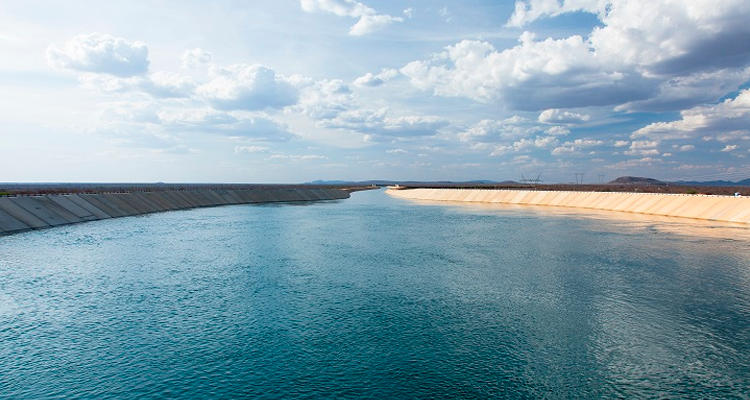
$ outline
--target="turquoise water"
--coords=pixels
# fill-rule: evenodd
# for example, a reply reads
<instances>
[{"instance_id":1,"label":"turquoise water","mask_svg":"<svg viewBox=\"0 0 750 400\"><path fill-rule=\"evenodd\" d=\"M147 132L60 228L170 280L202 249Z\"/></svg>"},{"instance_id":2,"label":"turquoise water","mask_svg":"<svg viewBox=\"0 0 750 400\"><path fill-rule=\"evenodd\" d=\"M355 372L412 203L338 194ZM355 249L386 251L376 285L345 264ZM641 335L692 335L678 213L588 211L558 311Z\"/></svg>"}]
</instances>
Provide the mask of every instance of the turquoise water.
<instances>
[{"instance_id":1,"label":"turquoise water","mask_svg":"<svg viewBox=\"0 0 750 400\"><path fill-rule=\"evenodd\" d=\"M348 200L307 204L226 206L95 222L0 238L0 399L273 398L747 398L750 391L750 240L747 227L688 227L684 221L623 220L616 214L579 214L540 208L513 208L423 204L392 198L381 192L362 192Z\"/></svg>"}]
</instances>

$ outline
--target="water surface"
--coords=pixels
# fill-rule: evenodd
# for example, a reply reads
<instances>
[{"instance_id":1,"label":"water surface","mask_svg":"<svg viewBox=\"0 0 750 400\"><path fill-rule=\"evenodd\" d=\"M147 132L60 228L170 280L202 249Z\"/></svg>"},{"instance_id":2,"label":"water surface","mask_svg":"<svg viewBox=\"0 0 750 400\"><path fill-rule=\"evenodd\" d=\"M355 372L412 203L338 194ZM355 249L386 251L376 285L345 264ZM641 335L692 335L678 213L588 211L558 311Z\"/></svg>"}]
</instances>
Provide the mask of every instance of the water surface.
<instances>
[{"instance_id":1,"label":"water surface","mask_svg":"<svg viewBox=\"0 0 750 400\"><path fill-rule=\"evenodd\" d=\"M750 387L750 242L746 227L704 224L693 230L690 221L627 220L612 213L584 214L550 209L417 203L390 197L381 192L363 192L343 201L279 205L241 205L173 212L94 222L0 238L0 399L299 398L747 398Z\"/></svg>"}]
</instances>

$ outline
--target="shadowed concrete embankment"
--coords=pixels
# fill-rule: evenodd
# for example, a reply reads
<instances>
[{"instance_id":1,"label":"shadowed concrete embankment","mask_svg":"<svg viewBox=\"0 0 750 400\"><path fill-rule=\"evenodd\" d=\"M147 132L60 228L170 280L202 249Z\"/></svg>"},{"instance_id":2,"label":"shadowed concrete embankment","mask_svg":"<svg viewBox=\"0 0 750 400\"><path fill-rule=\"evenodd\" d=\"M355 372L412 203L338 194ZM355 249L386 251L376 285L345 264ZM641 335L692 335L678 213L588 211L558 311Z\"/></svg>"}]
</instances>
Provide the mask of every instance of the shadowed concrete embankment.
<instances>
[{"instance_id":1,"label":"shadowed concrete embankment","mask_svg":"<svg viewBox=\"0 0 750 400\"><path fill-rule=\"evenodd\" d=\"M637 193L578 192L562 191L498 190L448 189L409 189L395 190L391 189L386 192L396 197L419 200L494 203L520 205L553 206L625 212L643 214L742 223L750 223L750 197Z\"/></svg>"},{"instance_id":2,"label":"shadowed concrete embankment","mask_svg":"<svg viewBox=\"0 0 750 400\"><path fill-rule=\"evenodd\" d=\"M111 193L50 194L30 196L16 196L0 197L0 236L31 230L90 221L160 212L194 208L238 204L332 200L349 198L349 193L345 190L321 188L317 189L197 190Z\"/></svg>"}]
</instances>

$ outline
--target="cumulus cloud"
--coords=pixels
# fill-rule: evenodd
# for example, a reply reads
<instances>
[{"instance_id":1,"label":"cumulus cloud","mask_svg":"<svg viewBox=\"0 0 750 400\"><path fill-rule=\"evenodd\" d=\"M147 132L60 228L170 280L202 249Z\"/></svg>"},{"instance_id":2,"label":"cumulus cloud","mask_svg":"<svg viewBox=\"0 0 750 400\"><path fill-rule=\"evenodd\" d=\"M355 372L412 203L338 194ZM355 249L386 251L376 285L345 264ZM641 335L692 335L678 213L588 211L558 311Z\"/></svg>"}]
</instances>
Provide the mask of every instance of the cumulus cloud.
<instances>
[{"instance_id":1,"label":"cumulus cloud","mask_svg":"<svg viewBox=\"0 0 750 400\"><path fill-rule=\"evenodd\" d=\"M562 1L556 0L528 0L526 1L516 1L514 11L509 20L507 21L506 26L511 27L521 27L543 17L553 17L568 12L581 11L585 11L593 13L599 13L605 11L609 0L566 0Z\"/></svg>"},{"instance_id":2,"label":"cumulus cloud","mask_svg":"<svg viewBox=\"0 0 750 400\"><path fill-rule=\"evenodd\" d=\"M244 141L257 142L279 142L288 141L297 137L295 134L291 133L286 125L264 114L252 113L228 113L208 108L192 109L177 108L163 105L153 101L119 101L106 104L98 114L98 122L95 131L109 137L115 137L119 143L137 144L141 147L156 148L173 147L178 140L188 134L204 134L240 138Z\"/></svg>"},{"instance_id":3,"label":"cumulus cloud","mask_svg":"<svg viewBox=\"0 0 750 400\"><path fill-rule=\"evenodd\" d=\"M149 65L147 44L140 41L130 42L125 39L106 34L96 33L85 35L79 35L67 42L61 47L52 44L47 48L46 57L49 65L58 69L68 69L81 72L101 73L124 77L138 75L146 73Z\"/></svg>"},{"instance_id":4,"label":"cumulus cloud","mask_svg":"<svg viewBox=\"0 0 750 400\"><path fill-rule=\"evenodd\" d=\"M727 145L720 151L725 152L730 152L739 148L739 146L735 145Z\"/></svg>"},{"instance_id":5,"label":"cumulus cloud","mask_svg":"<svg viewBox=\"0 0 750 400\"><path fill-rule=\"evenodd\" d=\"M277 109L296 104L298 96L298 91L293 80L278 74L270 68L257 64L250 65L244 64L235 64L225 68L212 66L209 72L210 81L198 87L197 92L200 96L215 108L222 110L252 110Z\"/></svg>"},{"instance_id":6,"label":"cumulus cloud","mask_svg":"<svg viewBox=\"0 0 750 400\"><path fill-rule=\"evenodd\" d=\"M556 136L562 136L567 135L571 133L567 128L560 126L554 126L544 131L548 134Z\"/></svg>"},{"instance_id":7,"label":"cumulus cloud","mask_svg":"<svg viewBox=\"0 0 750 400\"><path fill-rule=\"evenodd\" d=\"M211 64L213 60L213 55L210 53L199 48L196 48L191 50L185 51L181 57L182 64L182 68L186 69L190 69L202 66Z\"/></svg>"},{"instance_id":8,"label":"cumulus cloud","mask_svg":"<svg viewBox=\"0 0 750 400\"><path fill-rule=\"evenodd\" d=\"M382 85L386 82L398 76L399 74L398 70L392 69L383 69L380 73L376 74L377 75L367 72L364 76L357 78L353 83L358 86L369 87L374 87Z\"/></svg>"},{"instance_id":9,"label":"cumulus cloud","mask_svg":"<svg viewBox=\"0 0 750 400\"><path fill-rule=\"evenodd\" d=\"M709 0L678 2L663 0L574 0L559 2L555 0L531 0L516 2L516 11L509 22L510 26L521 26L542 17L553 17L567 12L582 11L594 13L601 23L585 37L575 36L537 40L532 33L524 32L520 37L520 45L499 52L489 43L477 41L462 41L429 59L410 62L400 70L416 88L431 91L438 96L471 98L477 101L498 103L522 110L539 110L591 106L617 106L623 111L680 109L715 100L750 79L750 23L750 2L743 0L728 0L719 7Z\"/></svg>"},{"instance_id":10,"label":"cumulus cloud","mask_svg":"<svg viewBox=\"0 0 750 400\"><path fill-rule=\"evenodd\" d=\"M711 0L698 0L687 2L640 0L612 0L604 13L600 10L598 15L604 26L595 28L591 35L590 40L600 57L613 59L628 64L635 65L646 73L656 75L685 76L690 74L746 65L750 58L750 25L746 23L750 12L750 3L743 0L725 0L719 7Z\"/></svg>"},{"instance_id":11,"label":"cumulus cloud","mask_svg":"<svg viewBox=\"0 0 750 400\"><path fill-rule=\"evenodd\" d=\"M539 136L535 138L524 138L509 144L496 145L490 156L501 156L510 153L521 152L546 148L557 145L558 139L554 137Z\"/></svg>"},{"instance_id":12,"label":"cumulus cloud","mask_svg":"<svg viewBox=\"0 0 750 400\"><path fill-rule=\"evenodd\" d=\"M449 121L441 117L433 116L418 116L414 115L395 117L387 117L388 109L384 108L378 110L358 109L341 113L332 119L320 121L320 125L327 128L340 129L347 129L366 134L366 139L370 141L390 140L400 138L410 138L436 135L439 130L449 125Z\"/></svg>"},{"instance_id":13,"label":"cumulus cloud","mask_svg":"<svg viewBox=\"0 0 750 400\"><path fill-rule=\"evenodd\" d=\"M680 110L700 104L713 102L725 95L736 90L738 83L750 80L750 68L742 69L725 69L709 72L701 72L685 76L677 76L660 83L654 96L643 100L633 101L615 107L615 111L637 112L642 111L648 112Z\"/></svg>"},{"instance_id":14,"label":"cumulus cloud","mask_svg":"<svg viewBox=\"0 0 750 400\"><path fill-rule=\"evenodd\" d=\"M120 101L107 104L106 103L98 113L98 118L102 121L117 123L125 123L156 124L160 123L161 119L160 115L163 111L163 107L158 103L150 101L142 101L132 102Z\"/></svg>"},{"instance_id":15,"label":"cumulus cloud","mask_svg":"<svg viewBox=\"0 0 750 400\"><path fill-rule=\"evenodd\" d=\"M548 109L539 114L538 121L542 123L555 124L577 124L585 122L589 120L591 116L558 109Z\"/></svg>"},{"instance_id":16,"label":"cumulus cloud","mask_svg":"<svg viewBox=\"0 0 750 400\"><path fill-rule=\"evenodd\" d=\"M79 80L84 87L90 90L98 91L108 93L125 93L139 92L147 94L155 98L186 98L191 96L197 86L191 78L174 73L161 71L150 75L137 76L124 78L107 75L87 73L79 77Z\"/></svg>"},{"instance_id":17,"label":"cumulus cloud","mask_svg":"<svg viewBox=\"0 0 750 400\"><path fill-rule=\"evenodd\" d=\"M427 61L414 61L401 68L400 72L409 78L412 85L419 89L430 90L436 95L450 97L466 97L482 102L500 102L517 109L530 110L578 107L597 105L614 105L645 98L655 89L639 75L623 72L614 67L605 65L596 56L581 36L574 36L558 40L550 38L537 42L532 34L528 32L521 36L521 45L498 52L490 43L470 40L464 40Z\"/></svg>"},{"instance_id":18,"label":"cumulus cloud","mask_svg":"<svg viewBox=\"0 0 750 400\"><path fill-rule=\"evenodd\" d=\"M555 156L559 156L575 154L579 152L579 149L573 146L561 146L554 148L551 152L551 154Z\"/></svg>"},{"instance_id":19,"label":"cumulus cloud","mask_svg":"<svg viewBox=\"0 0 750 400\"><path fill-rule=\"evenodd\" d=\"M209 109L196 109L192 110L174 110L162 114L160 122L165 130L175 133L188 132L195 132L209 134L216 134L239 138L249 141L264 142L285 142L293 139L298 136L291 133L286 125L266 115L253 113L230 113Z\"/></svg>"},{"instance_id":20,"label":"cumulus cloud","mask_svg":"<svg viewBox=\"0 0 750 400\"><path fill-rule=\"evenodd\" d=\"M259 146L236 146L234 150L235 154L250 154L265 153L271 150L267 147Z\"/></svg>"},{"instance_id":21,"label":"cumulus cloud","mask_svg":"<svg viewBox=\"0 0 750 400\"><path fill-rule=\"evenodd\" d=\"M327 159L327 157L320 155L292 155L276 154L269 157L269 160L284 160L296 162L302 161L321 160Z\"/></svg>"},{"instance_id":22,"label":"cumulus cloud","mask_svg":"<svg viewBox=\"0 0 750 400\"><path fill-rule=\"evenodd\" d=\"M658 147L660 143L659 141L636 140L631 143L629 150L624 152L625 155L634 156L654 156L660 154L659 150L655 148Z\"/></svg>"},{"instance_id":23,"label":"cumulus cloud","mask_svg":"<svg viewBox=\"0 0 750 400\"><path fill-rule=\"evenodd\" d=\"M705 136L718 138L728 133L732 136L739 136L748 134L750 123L750 89L744 89L733 99L728 99L718 104L695 107L691 109L682 111L680 120L669 122L656 122L633 132L632 138L682 139L690 139Z\"/></svg>"},{"instance_id":24,"label":"cumulus cloud","mask_svg":"<svg viewBox=\"0 0 750 400\"><path fill-rule=\"evenodd\" d=\"M750 26L746 23L750 9L750 4L743 0L727 0L718 8L712 0L698 0L686 2L643 0L530 0L516 2L514 12L506 26L520 27L542 17L552 17L569 12L582 11L596 14L603 25L594 29L589 40L601 58L613 58L618 62L636 65L653 74L686 75L691 72L747 65L750 49Z\"/></svg>"},{"instance_id":25,"label":"cumulus cloud","mask_svg":"<svg viewBox=\"0 0 750 400\"><path fill-rule=\"evenodd\" d=\"M567 142L563 145L570 146L574 146L583 148L587 148L591 147L600 146L605 144L605 142L600 140L586 139L577 139L571 142Z\"/></svg>"},{"instance_id":26,"label":"cumulus cloud","mask_svg":"<svg viewBox=\"0 0 750 400\"><path fill-rule=\"evenodd\" d=\"M350 28L349 34L353 36L360 36L368 34L381 29L396 22L403 22L403 18L381 14L377 14L375 10L363 4L353 0L301 0L301 6L304 11L309 12L316 12L321 11L331 13L338 16L343 17L359 18L358 22Z\"/></svg>"},{"instance_id":27,"label":"cumulus cloud","mask_svg":"<svg viewBox=\"0 0 750 400\"><path fill-rule=\"evenodd\" d=\"M540 130L537 126L531 124L525 119L516 116L505 120L492 120L488 119L482 120L457 135L462 142L471 142L490 143L507 142L532 135Z\"/></svg>"},{"instance_id":28,"label":"cumulus cloud","mask_svg":"<svg viewBox=\"0 0 750 400\"><path fill-rule=\"evenodd\" d=\"M341 80L335 79L331 80L322 80L304 85L300 90L299 104L295 107L304 114L316 120L329 119L333 119L339 114L348 110L357 104L354 93L348 85Z\"/></svg>"},{"instance_id":29,"label":"cumulus cloud","mask_svg":"<svg viewBox=\"0 0 750 400\"><path fill-rule=\"evenodd\" d=\"M439 129L449 125L449 121L443 118L435 116L403 116L395 118L384 118L382 125L382 131L377 133L384 135L402 137L417 136L428 136L435 135Z\"/></svg>"}]
</instances>

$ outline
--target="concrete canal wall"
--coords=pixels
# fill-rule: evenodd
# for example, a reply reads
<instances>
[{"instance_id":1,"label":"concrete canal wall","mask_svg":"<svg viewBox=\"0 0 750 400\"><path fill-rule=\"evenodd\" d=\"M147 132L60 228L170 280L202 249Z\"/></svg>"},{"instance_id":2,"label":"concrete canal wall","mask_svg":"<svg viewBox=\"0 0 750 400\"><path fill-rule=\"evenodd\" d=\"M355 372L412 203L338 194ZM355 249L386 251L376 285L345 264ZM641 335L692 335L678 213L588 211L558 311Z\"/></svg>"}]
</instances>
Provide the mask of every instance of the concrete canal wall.
<instances>
[{"instance_id":1,"label":"concrete canal wall","mask_svg":"<svg viewBox=\"0 0 750 400\"><path fill-rule=\"evenodd\" d=\"M396 197L418 200L472 202L565 207L591 209L709 220L750 224L750 197L667 194L553 191L507 190L445 189L402 189L400 190L388 190L387 193Z\"/></svg>"},{"instance_id":2,"label":"concrete canal wall","mask_svg":"<svg viewBox=\"0 0 750 400\"><path fill-rule=\"evenodd\" d=\"M81 194L53 194L30 196L12 196L0 197L0 236L31 230L90 221L176 210L237 204L331 200L349 198L349 192L336 189L259 189L255 190L196 190Z\"/></svg>"}]
</instances>

